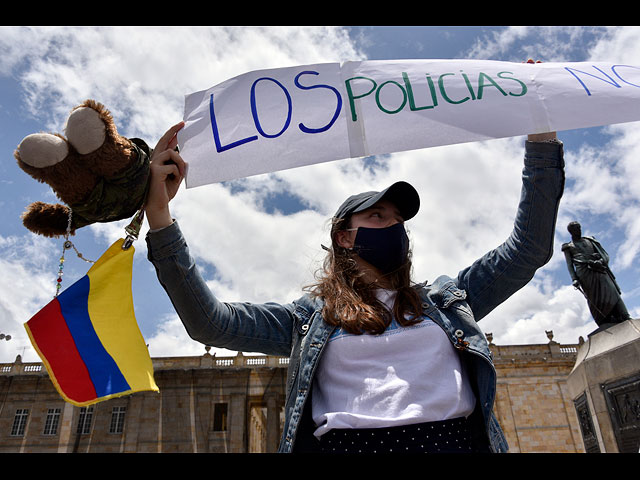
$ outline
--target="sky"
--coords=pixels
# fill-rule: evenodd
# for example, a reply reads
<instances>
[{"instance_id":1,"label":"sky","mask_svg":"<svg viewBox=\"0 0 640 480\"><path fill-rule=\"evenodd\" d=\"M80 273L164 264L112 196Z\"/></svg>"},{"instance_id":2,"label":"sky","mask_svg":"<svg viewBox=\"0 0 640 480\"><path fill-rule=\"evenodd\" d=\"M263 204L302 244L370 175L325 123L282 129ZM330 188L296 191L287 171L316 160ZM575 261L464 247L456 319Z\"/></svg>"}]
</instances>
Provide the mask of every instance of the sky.
<instances>
[{"instance_id":1,"label":"sky","mask_svg":"<svg viewBox=\"0 0 640 480\"><path fill-rule=\"evenodd\" d=\"M0 362L12 362L20 354L23 361L40 361L22 325L53 298L63 240L35 236L22 225L20 215L33 201L57 202L49 186L36 182L18 167L12 153L23 138L34 132L61 132L69 110L89 97L101 102L112 112L120 134L144 139L152 147L169 127L183 118L184 95L205 89L248 71L316 63L374 59L470 59L521 62L529 58L545 61L606 61L640 65L640 27L474 27L361 26L351 27L279 27L0 27L0 272L0 331L12 339L0 341ZM342 160L181 190L170 206L211 289L222 301L289 302L301 296L303 286L311 284L325 254L320 245L328 242L328 220L346 197L359 191L380 190L399 180L408 180L421 193L421 212L407 224L414 252L414 281L432 281L441 274L452 276L506 239L511 230L519 197L525 136L394 153L383 156ZM640 317L640 160L640 132L638 122L558 132L565 146L566 185L558 216L553 257L528 284L480 322L483 332L492 334L495 345L548 343L546 331L553 331L555 342L573 345L597 328L582 294L572 287L560 245L570 239L565 226L574 219L582 224L584 234L598 237L611 256L611 264L632 317ZM203 355L204 347L188 337L146 256L146 223L135 246L132 288L136 318L152 357ZM82 227L71 239L83 256L95 261L113 242L124 235L126 221ZM63 289L84 275L91 265L67 252ZM228 350L214 350L217 355L236 355Z\"/></svg>"}]
</instances>

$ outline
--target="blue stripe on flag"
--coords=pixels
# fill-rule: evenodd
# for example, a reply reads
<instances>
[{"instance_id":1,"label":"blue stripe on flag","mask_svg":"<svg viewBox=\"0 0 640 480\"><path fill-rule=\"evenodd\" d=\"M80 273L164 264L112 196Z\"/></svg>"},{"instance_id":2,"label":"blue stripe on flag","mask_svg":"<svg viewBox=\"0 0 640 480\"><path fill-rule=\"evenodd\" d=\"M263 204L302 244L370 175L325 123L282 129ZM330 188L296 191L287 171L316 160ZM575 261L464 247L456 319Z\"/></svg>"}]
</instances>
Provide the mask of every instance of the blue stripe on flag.
<instances>
[{"instance_id":1,"label":"blue stripe on flag","mask_svg":"<svg viewBox=\"0 0 640 480\"><path fill-rule=\"evenodd\" d=\"M76 347L88 370L96 391L97 397L101 397L129 390L130 387L113 358L109 355L96 333L88 311L88 299L90 287L90 278L86 275L64 291L57 297L60 304L60 309L74 340Z\"/></svg>"}]
</instances>

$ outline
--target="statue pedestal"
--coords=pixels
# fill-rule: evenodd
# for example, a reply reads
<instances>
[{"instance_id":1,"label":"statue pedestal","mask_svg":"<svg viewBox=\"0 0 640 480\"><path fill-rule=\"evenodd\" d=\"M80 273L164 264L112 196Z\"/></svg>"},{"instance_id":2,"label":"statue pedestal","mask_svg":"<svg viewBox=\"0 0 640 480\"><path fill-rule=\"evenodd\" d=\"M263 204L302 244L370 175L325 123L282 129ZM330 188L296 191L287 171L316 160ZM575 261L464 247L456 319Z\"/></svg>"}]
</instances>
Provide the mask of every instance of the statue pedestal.
<instances>
[{"instance_id":1,"label":"statue pedestal","mask_svg":"<svg viewBox=\"0 0 640 480\"><path fill-rule=\"evenodd\" d=\"M596 332L588 337L587 341L579 346L576 363L567 380L568 388L575 405L587 453L606 452L638 453L640 446L640 319L632 319Z\"/></svg>"}]
</instances>

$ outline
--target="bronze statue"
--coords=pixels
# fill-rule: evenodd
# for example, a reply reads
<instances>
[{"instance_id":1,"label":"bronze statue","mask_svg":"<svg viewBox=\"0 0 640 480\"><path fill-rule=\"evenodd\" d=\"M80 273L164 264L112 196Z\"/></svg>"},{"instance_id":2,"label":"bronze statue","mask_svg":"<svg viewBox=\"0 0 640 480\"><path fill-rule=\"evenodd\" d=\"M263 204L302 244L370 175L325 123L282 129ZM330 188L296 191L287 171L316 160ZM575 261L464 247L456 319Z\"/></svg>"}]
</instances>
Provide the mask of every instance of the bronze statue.
<instances>
[{"instance_id":1,"label":"bronze statue","mask_svg":"<svg viewBox=\"0 0 640 480\"><path fill-rule=\"evenodd\" d=\"M609 255L597 240L592 237L583 237L580 224L574 221L568 224L567 228L572 237L571 241L562 245L562 250L565 256L574 287L580 290L587 300L591 314L599 327L622 322L631 318L621 297L621 291L612 272L609 267Z\"/></svg>"}]
</instances>

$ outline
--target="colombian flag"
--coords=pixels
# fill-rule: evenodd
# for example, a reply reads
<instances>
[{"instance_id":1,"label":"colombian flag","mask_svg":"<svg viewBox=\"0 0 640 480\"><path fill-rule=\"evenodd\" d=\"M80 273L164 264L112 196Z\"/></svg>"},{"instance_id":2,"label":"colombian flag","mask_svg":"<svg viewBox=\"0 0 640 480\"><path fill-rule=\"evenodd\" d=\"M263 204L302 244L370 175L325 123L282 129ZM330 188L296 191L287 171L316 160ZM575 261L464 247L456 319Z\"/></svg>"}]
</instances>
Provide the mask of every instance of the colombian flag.
<instances>
[{"instance_id":1,"label":"colombian flag","mask_svg":"<svg viewBox=\"0 0 640 480\"><path fill-rule=\"evenodd\" d=\"M65 290L24 324L32 343L46 367L50 377L57 390L66 401L78 406L84 406L111 398L146 390L158 391L153 376L153 368L149 353L135 319L131 289L132 276L133 246L123 251L122 246L124 240L120 239L111 246L91 268L86 275Z\"/></svg>"}]
</instances>

